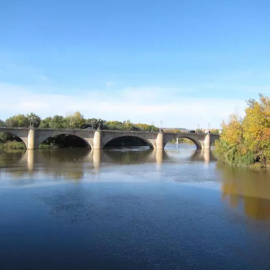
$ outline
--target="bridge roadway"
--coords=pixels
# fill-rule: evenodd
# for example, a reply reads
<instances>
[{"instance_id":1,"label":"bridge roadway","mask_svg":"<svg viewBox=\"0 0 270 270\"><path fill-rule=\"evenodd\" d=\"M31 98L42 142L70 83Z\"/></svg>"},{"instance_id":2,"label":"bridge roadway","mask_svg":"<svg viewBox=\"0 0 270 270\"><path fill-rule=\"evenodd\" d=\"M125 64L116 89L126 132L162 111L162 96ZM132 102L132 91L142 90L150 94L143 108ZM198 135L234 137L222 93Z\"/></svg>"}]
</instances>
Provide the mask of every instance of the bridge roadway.
<instances>
[{"instance_id":1,"label":"bridge roadway","mask_svg":"<svg viewBox=\"0 0 270 270\"><path fill-rule=\"evenodd\" d=\"M124 137L135 137L140 138L150 145L153 149L164 149L165 145L171 140L177 138L185 138L189 139L194 142L198 149L208 149L215 140L219 139L219 135L207 133L186 133L180 132L176 133L170 132L160 132L138 131L124 131L102 130L93 130L71 129L44 129L40 128L36 129L30 128L0 128L0 132L7 132L16 136L20 138L25 144L27 149L37 149L42 142L51 137L63 134L67 134L76 136L82 139L87 143L90 148L95 149L101 149L105 147L107 143L114 139Z\"/></svg>"}]
</instances>

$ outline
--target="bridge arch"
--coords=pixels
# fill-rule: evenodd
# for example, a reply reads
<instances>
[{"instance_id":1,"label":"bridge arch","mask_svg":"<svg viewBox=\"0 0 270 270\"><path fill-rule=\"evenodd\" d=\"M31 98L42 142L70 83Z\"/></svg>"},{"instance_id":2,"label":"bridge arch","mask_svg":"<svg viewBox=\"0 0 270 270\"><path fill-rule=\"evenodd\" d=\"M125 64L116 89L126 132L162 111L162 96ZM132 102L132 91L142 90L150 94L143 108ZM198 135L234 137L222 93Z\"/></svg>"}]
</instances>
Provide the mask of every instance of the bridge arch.
<instances>
[{"instance_id":1,"label":"bridge arch","mask_svg":"<svg viewBox=\"0 0 270 270\"><path fill-rule=\"evenodd\" d=\"M92 148L91 142L88 140L87 140L79 135L77 134L72 133L74 132L68 132L59 130L61 131L57 132L53 132L50 134L42 134L37 137L35 143L37 147L38 148L42 143L51 138L55 138L61 136L67 135L72 136L79 139L84 143L86 148Z\"/></svg>"},{"instance_id":2,"label":"bridge arch","mask_svg":"<svg viewBox=\"0 0 270 270\"><path fill-rule=\"evenodd\" d=\"M177 135L175 136L166 138L165 140L164 138L164 147L165 147L167 143L173 139L181 138L186 139L188 139L193 142L198 150L202 149L202 147L203 149L202 144L200 140L197 140L191 137L192 136L185 135L181 135L177 136Z\"/></svg>"},{"instance_id":3,"label":"bridge arch","mask_svg":"<svg viewBox=\"0 0 270 270\"><path fill-rule=\"evenodd\" d=\"M138 142L140 141L145 144L146 145L145 146L149 146L150 148L154 148L154 145L152 141L147 139L142 136L133 134L126 134L118 136L113 136L109 138L104 138L103 141L103 148L105 148L112 142L117 140L119 141L129 139L133 139L131 138L138 140ZM135 145L133 146L137 146L139 145ZM132 146L131 144L130 146Z\"/></svg>"},{"instance_id":4,"label":"bridge arch","mask_svg":"<svg viewBox=\"0 0 270 270\"><path fill-rule=\"evenodd\" d=\"M15 131L13 133L12 130L6 130L8 131L2 130L0 130L0 134L3 133L5 133L16 137L20 139L23 143L26 149L27 149L28 143L28 139L27 134L25 137L25 134L21 134Z\"/></svg>"}]
</instances>

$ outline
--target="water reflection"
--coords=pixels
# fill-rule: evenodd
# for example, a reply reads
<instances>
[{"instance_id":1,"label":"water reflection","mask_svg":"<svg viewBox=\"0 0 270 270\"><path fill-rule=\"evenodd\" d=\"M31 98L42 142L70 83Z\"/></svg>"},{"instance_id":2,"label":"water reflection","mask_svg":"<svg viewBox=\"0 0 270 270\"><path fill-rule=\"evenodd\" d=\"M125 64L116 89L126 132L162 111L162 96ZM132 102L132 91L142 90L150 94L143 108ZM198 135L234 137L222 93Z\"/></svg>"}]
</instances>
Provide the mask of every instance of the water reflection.
<instances>
[{"instance_id":1,"label":"water reflection","mask_svg":"<svg viewBox=\"0 0 270 270\"><path fill-rule=\"evenodd\" d=\"M168 159L168 155L166 155L165 151L162 149L157 149L155 150L156 162L156 163L159 168L162 164L164 159Z\"/></svg>"},{"instance_id":2,"label":"water reflection","mask_svg":"<svg viewBox=\"0 0 270 270\"><path fill-rule=\"evenodd\" d=\"M84 149L58 149L44 150L46 149L11 152L0 152L0 168L4 171L16 177L20 177L23 175L43 173L58 178L79 179L83 178L84 174L87 170L93 173L98 173L101 167L117 165L123 165L156 164L157 168L161 168L163 163L177 163L180 161L196 161L209 163L210 160L214 160L214 158L210 152L206 154L204 151L200 151L189 149L189 151L184 151L175 147L164 150L159 149L155 150L141 147L121 149L96 150Z\"/></svg>"},{"instance_id":3,"label":"water reflection","mask_svg":"<svg viewBox=\"0 0 270 270\"><path fill-rule=\"evenodd\" d=\"M100 149L96 149L91 152L93 161L93 165L96 170L98 171L100 167L101 159L101 151Z\"/></svg>"},{"instance_id":4,"label":"water reflection","mask_svg":"<svg viewBox=\"0 0 270 270\"><path fill-rule=\"evenodd\" d=\"M0 168L6 168L14 165L14 163L18 162L24 156L25 152L24 150L17 150L1 151L0 149Z\"/></svg>"},{"instance_id":5,"label":"water reflection","mask_svg":"<svg viewBox=\"0 0 270 270\"><path fill-rule=\"evenodd\" d=\"M218 177L222 180L221 184L222 188L222 196L223 200L228 202L231 207L235 208L242 205L245 212L249 217L256 219L270 220L270 172L266 170L255 171L250 169L236 168L219 164L209 167L211 163L217 160L211 151L200 151L190 148L182 149L171 146L164 150L154 150L141 148L105 150L73 149L36 150L3 152L0 153L0 173L4 173L14 179L19 179L20 181L13 182L17 185L21 185L33 183L34 179L40 178L45 176L50 177L55 181L60 180L67 180L78 181L90 175L97 175L105 171L112 172L115 166L114 174L133 174L139 170L140 176L147 177L148 173L157 172L161 174L162 179L168 179L174 181L197 181L199 178L204 177L204 181L215 181ZM201 163L207 169L204 176L200 176L200 165Z\"/></svg>"},{"instance_id":6,"label":"water reflection","mask_svg":"<svg viewBox=\"0 0 270 270\"><path fill-rule=\"evenodd\" d=\"M264 171L256 172L221 166L217 167L211 152L199 152L192 148L178 148L174 146L162 151L133 149L103 150L91 151L83 149L40 150L17 153L0 153L0 202L1 208L0 231L1 244L0 253L0 269L30 269L34 264L39 268L41 261L44 269L74 269L78 264L80 269L199 269L203 265L205 269L269 269L269 222L261 222L257 219L269 220L269 173ZM242 213L254 218L256 222L245 217ZM233 207L225 207L228 201ZM223 192L217 191L221 184ZM225 202L220 201L221 196ZM222 182L217 181L221 177Z\"/></svg>"},{"instance_id":7,"label":"water reflection","mask_svg":"<svg viewBox=\"0 0 270 270\"><path fill-rule=\"evenodd\" d=\"M27 155L27 168L29 172L33 172L34 170L35 159L34 161L35 154L35 150L28 150L25 154L26 157Z\"/></svg>"},{"instance_id":8,"label":"water reflection","mask_svg":"<svg viewBox=\"0 0 270 270\"><path fill-rule=\"evenodd\" d=\"M222 179L222 185L223 199L228 202L231 207L235 208L243 205L244 213L251 218L255 219L266 220L270 220L270 172L266 170L255 171L247 168L238 168L229 166L225 166L218 163L217 167Z\"/></svg>"},{"instance_id":9,"label":"water reflection","mask_svg":"<svg viewBox=\"0 0 270 270\"><path fill-rule=\"evenodd\" d=\"M203 150L198 150L194 151L193 155L190 158L191 161L204 161L205 163L209 163L211 161L215 161L217 160L212 151L209 150L211 149L201 149Z\"/></svg>"}]
</instances>

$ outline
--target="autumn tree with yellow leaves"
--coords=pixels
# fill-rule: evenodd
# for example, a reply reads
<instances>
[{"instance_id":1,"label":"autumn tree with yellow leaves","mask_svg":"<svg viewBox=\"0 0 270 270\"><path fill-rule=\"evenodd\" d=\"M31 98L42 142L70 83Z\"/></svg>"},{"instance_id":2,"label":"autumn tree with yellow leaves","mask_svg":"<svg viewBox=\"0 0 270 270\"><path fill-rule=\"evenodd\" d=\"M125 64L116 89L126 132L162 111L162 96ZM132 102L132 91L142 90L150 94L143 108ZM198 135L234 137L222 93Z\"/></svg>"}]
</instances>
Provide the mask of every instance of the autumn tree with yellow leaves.
<instances>
[{"instance_id":1,"label":"autumn tree with yellow leaves","mask_svg":"<svg viewBox=\"0 0 270 270\"><path fill-rule=\"evenodd\" d=\"M253 100L254 99L248 101L248 106L245 111L246 113L245 117L242 119L233 114L229 122L229 123L222 122L222 131L220 139L216 144L216 149L218 157L228 163L236 165L253 165L266 167L270 167L270 98L260 95L259 101Z\"/></svg>"}]
</instances>

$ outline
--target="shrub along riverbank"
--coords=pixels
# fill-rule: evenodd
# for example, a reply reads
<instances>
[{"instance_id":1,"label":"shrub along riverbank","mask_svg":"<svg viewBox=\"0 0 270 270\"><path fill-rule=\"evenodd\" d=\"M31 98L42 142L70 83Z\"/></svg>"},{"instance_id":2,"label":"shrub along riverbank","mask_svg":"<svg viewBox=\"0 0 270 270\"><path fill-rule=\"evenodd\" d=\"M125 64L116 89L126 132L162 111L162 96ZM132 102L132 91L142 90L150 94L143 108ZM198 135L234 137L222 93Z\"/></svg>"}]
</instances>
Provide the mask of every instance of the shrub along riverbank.
<instances>
[{"instance_id":1,"label":"shrub along riverbank","mask_svg":"<svg viewBox=\"0 0 270 270\"><path fill-rule=\"evenodd\" d=\"M230 121L227 123L223 122L220 140L216 142L216 152L219 159L229 164L241 166L264 167L270 167L270 98L260 95L259 101L253 100L249 100L247 103L248 107L245 109L246 114L244 118L241 118L236 115L232 115Z\"/></svg>"},{"instance_id":2,"label":"shrub along riverbank","mask_svg":"<svg viewBox=\"0 0 270 270\"><path fill-rule=\"evenodd\" d=\"M1 143L0 144L0 149L7 150L20 149L24 149L26 148L23 142L13 141L7 141L9 142Z\"/></svg>"}]
</instances>

